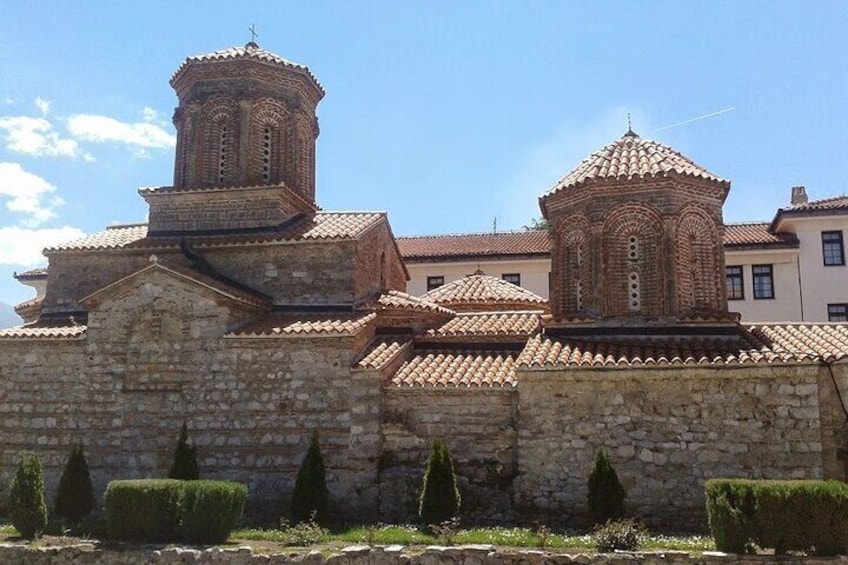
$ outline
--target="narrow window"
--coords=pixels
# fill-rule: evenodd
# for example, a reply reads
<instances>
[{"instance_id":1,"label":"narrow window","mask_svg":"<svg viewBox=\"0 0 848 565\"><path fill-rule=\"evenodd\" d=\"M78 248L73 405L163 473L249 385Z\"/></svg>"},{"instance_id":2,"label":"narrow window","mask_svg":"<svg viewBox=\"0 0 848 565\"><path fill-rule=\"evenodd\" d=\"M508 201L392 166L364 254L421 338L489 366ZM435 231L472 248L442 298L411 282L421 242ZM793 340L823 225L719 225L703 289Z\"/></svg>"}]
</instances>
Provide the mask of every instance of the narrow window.
<instances>
[{"instance_id":1,"label":"narrow window","mask_svg":"<svg viewBox=\"0 0 848 565\"><path fill-rule=\"evenodd\" d=\"M774 292L773 267L770 265L752 265L753 289L754 299L774 299L775 295Z\"/></svg>"},{"instance_id":2,"label":"narrow window","mask_svg":"<svg viewBox=\"0 0 848 565\"><path fill-rule=\"evenodd\" d=\"M726 269L727 291L729 300L744 300L744 287L743 266L727 266Z\"/></svg>"},{"instance_id":3,"label":"narrow window","mask_svg":"<svg viewBox=\"0 0 848 565\"><path fill-rule=\"evenodd\" d=\"M223 183L227 177L227 168L228 170L227 158L229 142L228 133L228 126L224 123L221 127L219 149L219 156L218 179L219 183Z\"/></svg>"},{"instance_id":4,"label":"narrow window","mask_svg":"<svg viewBox=\"0 0 848 565\"><path fill-rule=\"evenodd\" d=\"M828 320L831 322L848 322L848 303L839 303L835 304L827 304L828 312Z\"/></svg>"},{"instance_id":5,"label":"narrow window","mask_svg":"<svg viewBox=\"0 0 848 565\"><path fill-rule=\"evenodd\" d=\"M270 126L266 126L263 130L262 145L262 153L261 157L262 167L262 177L264 182L268 183L271 179L271 150L272 130Z\"/></svg>"},{"instance_id":6,"label":"narrow window","mask_svg":"<svg viewBox=\"0 0 848 565\"><path fill-rule=\"evenodd\" d=\"M635 272L631 272L629 275L628 285L629 301L629 311L640 311L640 287L639 274Z\"/></svg>"},{"instance_id":7,"label":"narrow window","mask_svg":"<svg viewBox=\"0 0 848 565\"><path fill-rule=\"evenodd\" d=\"M444 285L444 276L427 276L427 291L431 291Z\"/></svg>"},{"instance_id":8,"label":"narrow window","mask_svg":"<svg viewBox=\"0 0 848 565\"><path fill-rule=\"evenodd\" d=\"M845 264L843 240L843 235L841 231L826 231L821 233L822 242L823 262L824 266L840 266Z\"/></svg>"},{"instance_id":9,"label":"narrow window","mask_svg":"<svg viewBox=\"0 0 848 565\"><path fill-rule=\"evenodd\" d=\"M520 273L506 273L502 275L502 279L507 282L519 286L521 285L521 280Z\"/></svg>"}]
</instances>

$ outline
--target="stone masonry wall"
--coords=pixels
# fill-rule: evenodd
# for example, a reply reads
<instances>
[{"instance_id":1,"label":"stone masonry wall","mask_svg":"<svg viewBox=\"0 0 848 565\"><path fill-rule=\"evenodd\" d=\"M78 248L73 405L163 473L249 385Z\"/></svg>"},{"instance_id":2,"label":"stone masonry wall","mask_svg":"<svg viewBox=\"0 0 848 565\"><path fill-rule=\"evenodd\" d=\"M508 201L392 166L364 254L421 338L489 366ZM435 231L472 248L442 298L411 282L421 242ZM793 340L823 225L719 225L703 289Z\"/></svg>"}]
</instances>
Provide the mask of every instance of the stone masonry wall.
<instances>
[{"instance_id":1,"label":"stone masonry wall","mask_svg":"<svg viewBox=\"0 0 848 565\"><path fill-rule=\"evenodd\" d=\"M192 440L197 445L200 470L205 477L244 481L251 488L251 512L265 519L277 519L287 503L312 431L318 431L327 469L332 506L364 519L375 514L378 417L367 412L351 417L355 406L373 402L380 389L378 380L352 380L349 369L357 349L351 338L238 339L221 337L233 315L209 297L154 278L139 285L137 292L103 304L93 315L86 339L66 342L0 340L0 433L5 442L0 456L0 484L7 485L20 449L34 450L44 461L48 495L51 500L72 443L84 441L96 491L101 493L109 479L165 476L182 422L187 422ZM150 320L138 316L153 311Z\"/></svg>"},{"instance_id":2,"label":"stone masonry wall","mask_svg":"<svg viewBox=\"0 0 848 565\"><path fill-rule=\"evenodd\" d=\"M633 370L558 371L546 370L519 373L519 392L517 457L520 471L516 484L516 500L525 512L560 517L564 524L582 523L586 513L587 480L596 448L604 448L609 454L628 493L627 510L655 527L705 529L703 482L712 476L787 479L822 478L824 474L819 389L822 367L804 366L713 369L705 368Z\"/></svg>"},{"instance_id":3,"label":"stone masonry wall","mask_svg":"<svg viewBox=\"0 0 848 565\"><path fill-rule=\"evenodd\" d=\"M512 481L517 469L514 446L517 434L515 416L517 399L514 389L502 390L468 389L433 390L389 388L385 390L383 401L383 446L380 464L381 520L402 523L415 521L424 467L434 438L445 438L455 464L462 501L462 516L466 523L506 523L514 518L512 507Z\"/></svg>"}]
</instances>

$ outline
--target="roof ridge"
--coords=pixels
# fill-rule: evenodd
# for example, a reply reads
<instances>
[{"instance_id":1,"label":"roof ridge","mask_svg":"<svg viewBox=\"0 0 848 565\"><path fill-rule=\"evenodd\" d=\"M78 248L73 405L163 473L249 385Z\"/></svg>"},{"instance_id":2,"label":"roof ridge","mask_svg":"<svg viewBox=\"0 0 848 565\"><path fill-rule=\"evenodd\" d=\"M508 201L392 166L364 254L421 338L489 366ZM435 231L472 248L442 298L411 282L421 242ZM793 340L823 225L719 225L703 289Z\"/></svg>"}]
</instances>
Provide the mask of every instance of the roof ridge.
<instances>
[{"instance_id":1,"label":"roof ridge","mask_svg":"<svg viewBox=\"0 0 848 565\"><path fill-rule=\"evenodd\" d=\"M528 234L533 234L537 232L546 233L546 230L540 229L518 229L514 230L490 233L484 232L455 233L411 235L407 236L397 236L396 239L430 239L455 237L498 236L503 235Z\"/></svg>"}]
</instances>

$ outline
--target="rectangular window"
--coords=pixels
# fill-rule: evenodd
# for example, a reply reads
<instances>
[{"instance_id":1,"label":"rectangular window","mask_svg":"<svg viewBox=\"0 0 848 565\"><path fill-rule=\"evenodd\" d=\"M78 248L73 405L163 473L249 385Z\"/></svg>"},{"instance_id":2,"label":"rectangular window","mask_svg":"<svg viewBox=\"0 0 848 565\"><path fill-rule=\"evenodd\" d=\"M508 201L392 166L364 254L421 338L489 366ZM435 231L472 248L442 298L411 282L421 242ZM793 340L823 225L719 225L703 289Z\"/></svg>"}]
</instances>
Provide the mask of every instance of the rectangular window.
<instances>
[{"instance_id":1,"label":"rectangular window","mask_svg":"<svg viewBox=\"0 0 848 565\"><path fill-rule=\"evenodd\" d=\"M753 287L754 299L774 299L774 293L773 270L772 265L752 265Z\"/></svg>"},{"instance_id":2,"label":"rectangular window","mask_svg":"<svg viewBox=\"0 0 848 565\"><path fill-rule=\"evenodd\" d=\"M522 285L521 284L521 280L520 273L506 273L501 275L503 280L518 286Z\"/></svg>"},{"instance_id":3,"label":"rectangular window","mask_svg":"<svg viewBox=\"0 0 848 565\"><path fill-rule=\"evenodd\" d=\"M427 291L430 291L444 285L444 276L427 276Z\"/></svg>"},{"instance_id":4,"label":"rectangular window","mask_svg":"<svg viewBox=\"0 0 848 565\"><path fill-rule=\"evenodd\" d=\"M744 300L744 287L743 266L726 266L726 274L728 298L730 300Z\"/></svg>"},{"instance_id":5,"label":"rectangular window","mask_svg":"<svg viewBox=\"0 0 848 565\"><path fill-rule=\"evenodd\" d=\"M823 262L824 266L840 266L845 264L843 240L843 235L841 231L825 231L821 233L822 242Z\"/></svg>"},{"instance_id":6,"label":"rectangular window","mask_svg":"<svg viewBox=\"0 0 848 565\"><path fill-rule=\"evenodd\" d=\"M828 304L828 320L832 322L848 322L848 303L843 303L839 304Z\"/></svg>"}]
</instances>

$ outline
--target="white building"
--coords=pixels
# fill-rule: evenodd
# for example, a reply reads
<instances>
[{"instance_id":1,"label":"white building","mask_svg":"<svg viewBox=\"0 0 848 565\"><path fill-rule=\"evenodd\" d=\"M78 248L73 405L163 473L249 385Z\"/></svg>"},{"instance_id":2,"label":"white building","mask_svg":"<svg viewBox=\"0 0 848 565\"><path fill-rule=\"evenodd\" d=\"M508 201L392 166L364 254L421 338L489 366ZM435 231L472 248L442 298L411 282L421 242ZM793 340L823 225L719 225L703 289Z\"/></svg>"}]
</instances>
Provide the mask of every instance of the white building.
<instances>
[{"instance_id":1,"label":"white building","mask_svg":"<svg viewBox=\"0 0 848 565\"><path fill-rule=\"evenodd\" d=\"M741 313L746 322L814 321L848 321L848 267L846 263L845 242L848 231L848 195L808 202L804 187L792 188L792 205L778 210L771 222L725 224L724 245L730 310ZM546 230L502 233L438 235L397 238L411 278L407 287L410 294L421 295L433 288L479 271L508 280L546 298L549 296L550 244Z\"/></svg>"}]
</instances>

